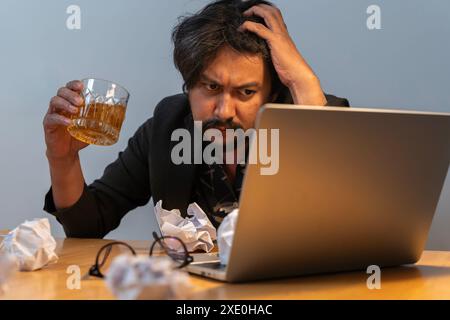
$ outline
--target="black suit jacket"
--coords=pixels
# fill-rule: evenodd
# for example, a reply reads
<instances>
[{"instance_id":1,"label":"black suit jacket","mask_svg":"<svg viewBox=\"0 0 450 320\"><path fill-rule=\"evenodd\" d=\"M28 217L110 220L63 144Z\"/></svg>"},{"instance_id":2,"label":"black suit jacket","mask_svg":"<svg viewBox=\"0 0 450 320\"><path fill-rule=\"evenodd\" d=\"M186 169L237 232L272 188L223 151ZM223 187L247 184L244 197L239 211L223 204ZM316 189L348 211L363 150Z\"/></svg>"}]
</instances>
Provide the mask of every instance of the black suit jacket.
<instances>
[{"instance_id":1,"label":"black suit jacket","mask_svg":"<svg viewBox=\"0 0 450 320\"><path fill-rule=\"evenodd\" d=\"M161 200L165 209L179 209L184 215L190 202L194 182L196 174L196 165L174 165L171 159L171 151L176 142L171 141L172 131L183 127L193 133L193 120L187 95L179 94L164 99L158 104L154 112L154 116L141 125L133 137L129 139L127 148L119 154L117 160L107 166L102 177L96 180L89 186L85 184L83 194L76 204L70 208L56 211L52 196L51 188L45 198L44 210L54 215L62 225L68 237L87 238L102 238L112 230L118 227L125 214L139 206L146 205L152 196L154 204ZM349 106L348 100L327 95L328 106ZM290 94L285 91L277 99L276 103L293 103Z\"/></svg>"}]
</instances>

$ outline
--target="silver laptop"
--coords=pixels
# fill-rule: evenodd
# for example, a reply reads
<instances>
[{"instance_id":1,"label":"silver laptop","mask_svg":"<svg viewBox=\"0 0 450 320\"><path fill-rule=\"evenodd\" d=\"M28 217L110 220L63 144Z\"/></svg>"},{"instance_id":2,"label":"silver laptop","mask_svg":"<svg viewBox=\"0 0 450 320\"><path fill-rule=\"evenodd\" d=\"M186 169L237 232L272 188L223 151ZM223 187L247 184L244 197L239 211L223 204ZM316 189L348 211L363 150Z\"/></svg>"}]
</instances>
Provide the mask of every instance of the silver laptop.
<instances>
[{"instance_id":1,"label":"silver laptop","mask_svg":"<svg viewBox=\"0 0 450 320\"><path fill-rule=\"evenodd\" d=\"M196 255L194 263L187 268L191 273L229 282L238 282L321 273L357 270L364 270L372 264L382 267L416 263L421 256L449 167L450 151L450 114L391 110L324 107L304 107L270 104L261 109L256 128L278 128L280 136L279 174L272 176L260 175L260 165L249 165L244 181L240 204L240 210L228 266L222 266L215 255Z\"/></svg>"}]
</instances>

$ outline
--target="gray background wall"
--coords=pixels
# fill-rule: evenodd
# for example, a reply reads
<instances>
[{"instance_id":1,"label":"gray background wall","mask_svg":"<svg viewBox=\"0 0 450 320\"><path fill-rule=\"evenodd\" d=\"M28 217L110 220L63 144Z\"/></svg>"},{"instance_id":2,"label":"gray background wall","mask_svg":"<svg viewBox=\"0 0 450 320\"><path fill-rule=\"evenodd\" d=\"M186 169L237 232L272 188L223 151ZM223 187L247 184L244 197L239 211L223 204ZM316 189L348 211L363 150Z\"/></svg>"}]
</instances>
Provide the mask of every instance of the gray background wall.
<instances>
[{"instance_id":1,"label":"gray background wall","mask_svg":"<svg viewBox=\"0 0 450 320\"><path fill-rule=\"evenodd\" d=\"M101 175L106 165L115 159L137 127L151 116L156 103L166 96L180 92L181 80L172 64L170 33L179 15L199 10L208 0L172 0L168 1L130 0L62 1L3 0L0 4L0 99L1 103L0 148L2 155L0 159L0 228L12 228L27 219L49 216L42 211L43 197L49 186L48 166L46 161L42 122L50 97L69 80L92 76L114 80L125 85L132 94L127 117L119 143L110 148L93 147L83 150L81 158L88 184ZM450 2L445 0L338 0L279 0L275 2L282 10L291 35L304 55L318 74L326 91L349 98L353 106L405 108L409 109L450 112L450 41ZM118 230L109 233L108 238L135 239L148 239L156 225L153 213L153 206L150 204L127 215ZM450 249L450 183L448 178L431 231L428 249ZM372 4L380 5L382 12L382 30L369 31L366 26L366 8ZM81 30L67 30L66 25L66 8L73 3L81 7ZM55 219L50 218L55 236L64 236L63 231Z\"/></svg>"}]
</instances>

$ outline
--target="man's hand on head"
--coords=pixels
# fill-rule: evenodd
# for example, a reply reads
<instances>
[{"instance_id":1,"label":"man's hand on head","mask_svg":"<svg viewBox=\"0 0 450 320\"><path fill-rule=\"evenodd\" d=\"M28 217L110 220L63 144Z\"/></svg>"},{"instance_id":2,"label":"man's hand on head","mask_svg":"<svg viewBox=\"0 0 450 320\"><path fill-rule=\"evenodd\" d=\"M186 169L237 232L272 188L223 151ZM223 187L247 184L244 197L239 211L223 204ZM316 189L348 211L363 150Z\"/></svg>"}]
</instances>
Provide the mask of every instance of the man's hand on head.
<instances>
[{"instance_id":1,"label":"man's hand on head","mask_svg":"<svg viewBox=\"0 0 450 320\"><path fill-rule=\"evenodd\" d=\"M263 18L267 27L260 23L250 21L246 21L240 26L239 30L252 32L266 40L270 49L273 63L276 71L282 83L290 89L295 104L324 106L327 102L325 96L321 88L320 81L311 68L304 59L290 36L280 10L277 7L264 4L260 4L250 8L244 12L245 17L254 15Z\"/></svg>"}]
</instances>

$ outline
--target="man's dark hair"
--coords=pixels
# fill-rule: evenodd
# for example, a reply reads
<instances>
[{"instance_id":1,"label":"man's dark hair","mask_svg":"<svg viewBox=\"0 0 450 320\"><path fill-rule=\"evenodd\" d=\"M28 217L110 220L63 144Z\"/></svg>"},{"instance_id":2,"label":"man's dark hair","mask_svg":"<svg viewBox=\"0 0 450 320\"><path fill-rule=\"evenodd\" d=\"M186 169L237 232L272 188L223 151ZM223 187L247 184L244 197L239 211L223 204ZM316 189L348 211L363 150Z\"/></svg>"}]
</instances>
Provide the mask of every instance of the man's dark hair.
<instances>
[{"instance_id":1,"label":"man's dark hair","mask_svg":"<svg viewBox=\"0 0 450 320\"><path fill-rule=\"evenodd\" d=\"M260 23L267 26L262 18L256 16L246 17L242 13L254 5L261 4L273 5L272 3L262 0L219 0L211 3L195 14L179 18L179 24L173 29L172 40L174 44L174 62L176 67L180 72L184 81L183 89L185 93L196 85L200 78L201 74L208 65L216 56L219 49L226 45L241 53L260 54L270 71L272 83L272 93L279 92L282 87L281 82L274 68L271 57L270 50L266 41L255 34L250 32L241 32L237 30L244 21L248 20Z\"/></svg>"}]
</instances>

